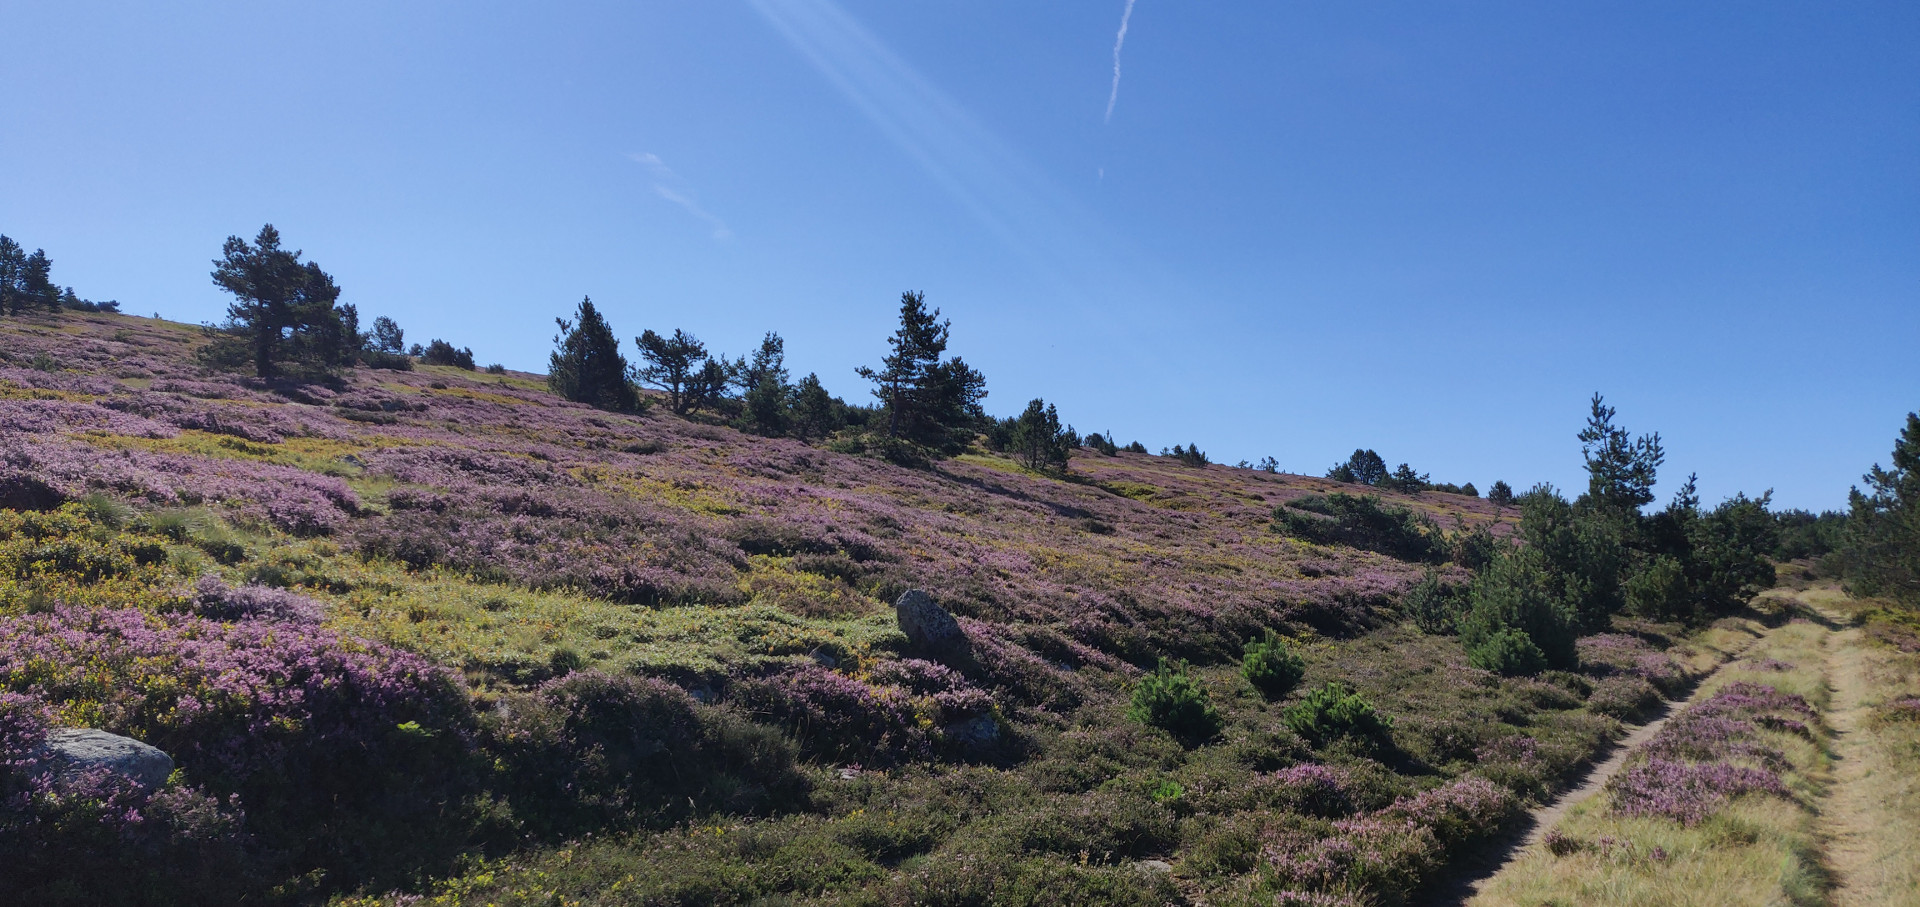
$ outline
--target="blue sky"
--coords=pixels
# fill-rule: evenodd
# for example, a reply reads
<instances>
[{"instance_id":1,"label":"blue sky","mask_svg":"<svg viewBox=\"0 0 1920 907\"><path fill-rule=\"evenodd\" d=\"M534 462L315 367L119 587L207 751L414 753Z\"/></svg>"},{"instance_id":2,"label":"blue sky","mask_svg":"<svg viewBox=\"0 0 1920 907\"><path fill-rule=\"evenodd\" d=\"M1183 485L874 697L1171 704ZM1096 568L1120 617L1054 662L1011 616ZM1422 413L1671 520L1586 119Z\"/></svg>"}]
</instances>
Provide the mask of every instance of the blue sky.
<instances>
[{"instance_id":1,"label":"blue sky","mask_svg":"<svg viewBox=\"0 0 1920 907\"><path fill-rule=\"evenodd\" d=\"M1160 446L1194 441L1220 461L1273 455L1289 470L1317 473L1361 445L1450 481L1583 484L1575 435L1591 392L1604 391L1630 429L1662 432L1669 454L1662 494L1695 470L1707 499L1773 488L1781 506L1834 507L1920 403L1920 12L1913 3L1292 3L733 0L664 3L138 4L3 1L9 48L0 58L0 230L52 255L58 280L137 313L214 321L225 304L207 276L222 239L271 222L335 276L365 315L392 314L415 340L441 336L515 368L543 368L555 318L590 293L623 336L681 326L727 352L746 352L767 329L787 337L790 364L853 400L865 393L852 368L879 360L901 290L920 289L954 321L953 349L989 376L989 411L1009 414L1042 395L1078 427Z\"/></svg>"}]
</instances>

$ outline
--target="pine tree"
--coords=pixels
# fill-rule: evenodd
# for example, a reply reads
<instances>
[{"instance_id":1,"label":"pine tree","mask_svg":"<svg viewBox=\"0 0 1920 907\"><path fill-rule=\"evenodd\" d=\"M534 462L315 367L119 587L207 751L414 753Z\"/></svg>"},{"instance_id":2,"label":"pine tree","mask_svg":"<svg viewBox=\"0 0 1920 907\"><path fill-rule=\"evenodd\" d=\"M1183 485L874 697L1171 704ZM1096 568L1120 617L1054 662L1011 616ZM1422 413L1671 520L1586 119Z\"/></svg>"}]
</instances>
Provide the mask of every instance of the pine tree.
<instances>
[{"instance_id":1,"label":"pine tree","mask_svg":"<svg viewBox=\"0 0 1920 907\"><path fill-rule=\"evenodd\" d=\"M277 376L285 365L323 369L350 363L357 350L347 336L337 303L341 291L333 279L314 261L300 262L301 251L282 249L279 232L270 224L263 226L252 245L238 236L230 236L223 246L223 257L214 261L213 283L237 297L228 309L227 334L242 340L256 375L265 378ZM218 349L211 352L214 360L225 358Z\"/></svg>"},{"instance_id":2,"label":"pine tree","mask_svg":"<svg viewBox=\"0 0 1920 907\"><path fill-rule=\"evenodd\" d=\"M1070 442L1071 430L1062 426L1055 406L1035 397L1011 428L1011 446L1023 465L1032 470L1044 472L1066 472L1073 446Z\"/></svg>"},{"instance_id":3,"label":"pine tree","mask_svg":"<svg viewBox=\"0 0 1920 907\"><path fill-rule=\"evenodd\" d=\"M402 354L406 349L403 331L391 317L379 316L374 320L371 341L372 347L377 351L394 354Z\"/></svg>"},{"instance_id":4,"label":"pine tree","mask_svg":"<svg viewBox=\"0 0 1920 907\"><path fill-rule=\"evenodd\" d=\"M1864 477L1869 490L1850 489L1850 510L1841 551L1847 585L1858 595L1883 595L1908 605L1920 605L1920 413L1908 413L1905 426L1895 442L1890 470L1875 464Z\"/></svg>"},{"instance_id":5,"label":"pine tree","mask_svg":"<svg viewBox=\"0 0 1920 907\"><path fill-rule=\"evenodd\" d=\"M825 436L840 428L839 407L814 373L809 373L795 388L793 408L793 428L802 439L811 439Z\"/></svg>"},{"instance_id":6,"label":"pine tree","mask_svg":"<svg viewBox=\"0 0 1920 907\"><path fill-rule=\"evenodd\" d=\"M707 370L707 366L714 365L704 344L685 330L675 329L671 337L664 337L649 329L635 340L645 364L637 369L634 377L639 381L661 389L667 393L669 407L675 414L684 415L699 407L709 394L712 375Z\"/></svg>"},{"instance_id":7,"label":"pine tree","mask_svg":"<svg viewBox=\"0 0 1920 907\"><path fill-rule=\"evenodd\" d=\"M1371 449L1356 449L1347 464L1354 477L1354 481L1371 486L1378 484L1390 474L1381 456Z\"/></svg>"},{"instance_id":8,"label":"pine tree","mask_svg":"<svg viewBox=\"0 0 1920 907\"><path fill-rule=\"evenodd\" d=\"M743 422L748 430L771 436L779 436L786 433L790 421L794 390L789 383L789 376L784 364L784 341L778 333L768 332L750 360L739 369L735 382L742 388Z\"/></svg>"},{"instance_id":9,"label":"pine tree","mask_svg":"<svg viewBox=\"0 0 1920 907\"><path fill-rule=\"evenodd\" d=\"M548 384L553 391L567 399L617 411L631 411L640 408L640 398L628 378L628 366L610 327L591 302L590 297L584 297L573 319L556 319L560 332L554 339L556 347L550 358Z\"/></svg>"},{"instance_id":10,"label":"pine tree","mask_svg":"<svg viewBox=\"0 0 1920 907\"><path fill-rule=\"evenodd\" d=\"M1490 488L1486 499L1497 507L1506 507L1513 503L1515 496L1510 485L1502 480L1496 480Z\"/></svg>"},{"instance_id":11,"label":"pine tree","mask_svg":"<svg viewBox=\"0 0 1920 907\"><path fill-rule=\"evenodd\" d=\"M1603 397L1597 393L1593 395L1587 426L1578 434L1590 481L1587 498L1592 504L1622 517L1628 514L1637 515L1640 508L1654 499L1652 491L1664 455L1659 433L1632 438L1626 429L1612 425L1615 408L1604 405Z\"/></svg>"},{"instance_id":12,"label":"pine tree","mask_svg":"<svg viewBox=\"0 0 1920 907\"><path fill-rule=\"evenodd\" d=\"M0 313L15 315L23 314L28 305L28 298L25 292L26 253L21 245L9 237L0 234Z\"/></svg>"},{"instance_id":13,"label":"pine tree","mask_svg":"<svg viewBox=\"0 0 1920 907\"><path fill-rule=\"evenodd\" d=\"M36 304L54 313L60 309L60 290L51 279L51 261L43 250L36 249L26 260L22 269L21 290L25 308Z\"/></svg>"},{"instance_id":14,"label":"pine tree","mask_svg":"<svg viewBox=\"0 0 1920 907\"><path fill-rule=\"evenodd\" d=\"M892 440L913 438L925 415L923 393L947 345L950 322L938 320L939 309L928 312L923 293L908 291L901 294L900 325L888 342L891 349L878 370L866 367L857 368L857 373L875 383L874 395L881 403L887 415L887 437Z\"/></svg>"},{"instance_id":15,"label":"pine tree","mask_svg":"<svg viewBox=\"0 0 1920 907\"><path fill-rule=\"evenodd\" d=\"M900 325L889 341L891 351L879 369L861 367L856 372L876 384L873 394L881 403L886 416L887 441L893 446L905 441L909 448L890 450L890 454L905 454L914 448L949 454L965 448L986 418L979 405L987 394L984 377L959 358L941 361L948 342L950 322L940 320L938 308L928 312L923 294L911 291L901 294Z\"/></svg>"}]
</instances>

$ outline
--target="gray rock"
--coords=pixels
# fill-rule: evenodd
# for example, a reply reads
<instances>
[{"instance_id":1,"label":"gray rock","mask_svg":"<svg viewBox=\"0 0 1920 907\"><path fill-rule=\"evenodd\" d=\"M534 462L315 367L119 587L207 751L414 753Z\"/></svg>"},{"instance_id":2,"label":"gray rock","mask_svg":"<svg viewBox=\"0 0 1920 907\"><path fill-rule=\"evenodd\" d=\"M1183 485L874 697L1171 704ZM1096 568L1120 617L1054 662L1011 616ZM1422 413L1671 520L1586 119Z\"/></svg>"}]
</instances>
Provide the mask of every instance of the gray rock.
<instances>
[{"instance_id":1,"label":"gray rock","mask_svg":"<svg viewBox=\"0 0 1920 907\"><path fill-rule=\"evenodd\" d=\"M915 647L939 654L955 654L969 650L967 637L951 614L941 607L924 591L914 589L903 593L896 602L896 616L899 627Z\"/></svg>"},{"instance_id":2,"label":"gray rock","mask_svg":"<svg viewBox=\"0 0 1920 907\"><path fill-rule=\"evenodd\" d=\"M174 768L174 761L164 752L141 741L95 729L62 728L50 730L40 751L48 758L57 776L72 776L104 767L126 776L148 789L162 787Z\"/></svg>"},{"instance_id":3,"label":"gray rock","mask_svg":"<svg viewBox=\"0 0 1920 907\"><path fill-rule=\"evenodd\" d=\"M942 727L941 732L951 741L966 751L977 751L991 746L999 740L1001 732L1000 726L993 716L983 714Z\"/></svg>"}]
</instances>

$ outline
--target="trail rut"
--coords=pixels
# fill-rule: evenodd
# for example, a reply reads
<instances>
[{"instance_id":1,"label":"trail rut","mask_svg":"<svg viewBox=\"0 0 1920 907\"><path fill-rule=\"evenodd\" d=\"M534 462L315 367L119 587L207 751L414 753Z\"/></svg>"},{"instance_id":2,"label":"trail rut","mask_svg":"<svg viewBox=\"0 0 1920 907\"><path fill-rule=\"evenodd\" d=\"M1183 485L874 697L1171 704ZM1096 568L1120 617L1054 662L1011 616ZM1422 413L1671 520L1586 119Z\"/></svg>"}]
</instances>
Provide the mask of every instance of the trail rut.
<instances>
[{"instance_id":1,"label":"trail rut","mask_svg":"<svg viewBox=\"0 0 1920 907\"><path fill-rule=\"evenodd\" d=\"M1479 859L1463 863L1454 877L1431 893L1422 903L1431 907L1465 904L1481 891L1484 885L1509 864L1542 841L1548 831L1554 828L1572 807L1599 792L1623 766L1627 757L1635 748L1651 739L1692 697L1665 701L1653 718L1603 750L1605 758L1591 765L1575 786L1562 793L1551 802L1535 809L1503 841L1488 849ZM1712 678L1765 637L1761 635L1696 682L1694 689L1699 690Z\"/></svg>"},{"instance_id":2,"label":"trail rut","mask_svg":"<svg viewBox=\"0 0 1920 907\"><path fill-rule=\"evenodd\" d=\"M1880 903L1873 885L1863 883L1873 855L1871 836L1876 832L1873 817L1879 806L1871 802L1863 782L1872 770L1873 753L1863 726L1867 710L1861 701L1867 686L1860 630L1856 628L1836 633L1828 639L1827 678L1833 691L1827 720L1833 734L1831 747L1835 768L1829 790L1820 807L1819 831L1824 843L1828 869L1834 874L1833 904L1844 906Z\"/></svg>"}]
</instances>

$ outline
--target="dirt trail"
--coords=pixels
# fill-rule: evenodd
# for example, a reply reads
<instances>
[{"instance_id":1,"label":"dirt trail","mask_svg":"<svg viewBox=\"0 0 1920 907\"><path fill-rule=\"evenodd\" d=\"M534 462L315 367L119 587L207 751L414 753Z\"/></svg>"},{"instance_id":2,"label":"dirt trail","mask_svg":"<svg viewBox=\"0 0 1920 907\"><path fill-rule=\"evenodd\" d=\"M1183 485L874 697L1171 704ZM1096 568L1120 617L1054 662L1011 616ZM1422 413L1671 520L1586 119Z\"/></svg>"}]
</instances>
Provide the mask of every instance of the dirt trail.
<instances>
[{"instance_id":1,"label":"dirt trail","mask_svg":"<svg viewBox=\"0 0 1920 907\"><path fill-rule=\"evenodd\" d=\"M1878 807L1871 801L1863 781L1871 771L1871 743L1863 726L1867 711L1861 700L1868 686L1860 630L1853 627L1828 637L1827 677L1833 693L1826 720L1833 733L1831 745L1835 767L1831 787L1821 803L1818 829L1825 846L1828 869L1834 874L1833 904L1844 905L1878 903L1873 885L1861 883L1873 856L1874 815Z\"/></svg>"},{"instance_id":2,"label":"dirt trail","mask_svg":"<svg viewBox=\"0 0 1920 907\"><path fill-rule=\"evenodd\" d=\"M1562 793L1551 802L1535 809L1504 841L1492 847L1479 859L1463 865L1453 879L1432 892L1423 903L1430 905L1464 904L1475 896L1501 869L1541 842L1547 832L1554 828L1572 807L1599 792L1622 767L1627 757L1635 748L1650 740L1689 700L1685 699L1665 701L1651 721L1639 726L1605 750L1606 759L1590 766L1576 786ZM1708 680L1732 663L1765 636L1748 643L1696 683L1694 690L1702 689Z\"/></svg>"}]
</instances>

